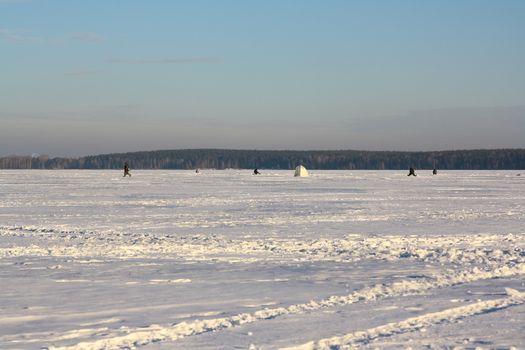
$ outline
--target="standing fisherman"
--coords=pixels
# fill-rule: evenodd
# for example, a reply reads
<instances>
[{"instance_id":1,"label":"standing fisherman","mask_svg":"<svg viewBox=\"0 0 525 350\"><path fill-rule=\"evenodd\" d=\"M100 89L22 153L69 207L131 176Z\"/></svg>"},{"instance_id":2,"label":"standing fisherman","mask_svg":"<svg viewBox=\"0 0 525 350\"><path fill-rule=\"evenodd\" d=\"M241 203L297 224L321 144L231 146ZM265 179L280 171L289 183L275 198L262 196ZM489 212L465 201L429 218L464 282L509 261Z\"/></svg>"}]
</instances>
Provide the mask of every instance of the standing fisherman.
<instances>
[{"instance_id":1,"label":"standing fisherman","mask_svg":"<svg viewBox=\"0 0 525 350\"><path fill-rule=\"evenodd\" d=\"M124 165L124 173L123 177L130 176L131 178L131 174L129 172L129 167L127 162L125 162Z\"/></svg>"}]
</instances>

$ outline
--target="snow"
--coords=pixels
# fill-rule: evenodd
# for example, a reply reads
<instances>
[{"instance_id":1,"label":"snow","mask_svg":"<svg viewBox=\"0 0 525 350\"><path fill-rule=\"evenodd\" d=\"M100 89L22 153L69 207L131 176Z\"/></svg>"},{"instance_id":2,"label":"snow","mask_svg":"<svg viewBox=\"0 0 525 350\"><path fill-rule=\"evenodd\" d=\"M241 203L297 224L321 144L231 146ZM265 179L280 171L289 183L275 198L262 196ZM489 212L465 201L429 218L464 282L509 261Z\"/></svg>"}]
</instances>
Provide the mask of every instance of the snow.
<instances>
[{"instance_id":1,"label":"snow","mask_svg":"<svg viewBox=\"0 0 525 350\"><path fill-rule=\"evenodd\" d=\"M480 302L460 307L453 308L438 312L425 314L421 316L413 317L402 321L391 323L361 331L350 333L341 337L336 337L321 340L316 343L310 342L303 345L286 348L281 348L284 350L298 350L337 349L349 348L354 344L368 342L380 337L386 337L401 333L420 331L426 327L445 322L453 322L457 320L471 316L499 310L515 305L525 304L525 294L509 288L507 290L509 297L505 298Z\"/></svg>"},{"instance_id":2,"label":"snow","mask_svg":"<svg viewBox=\"0 0 525 350\"><path fill-rule=\"evenodd\" d=\"M133 170L133 177L123 178L119 171L44 171L0 170L0 349L233 349L462 348L498 349L525 348L525 182L512 171L442 171L436 175L420 170L416 179L401 171L312 171L307 178L294 178L294 171L265 171L255 177L250 170L154 171Z\"/></svg>"}]
</instances>

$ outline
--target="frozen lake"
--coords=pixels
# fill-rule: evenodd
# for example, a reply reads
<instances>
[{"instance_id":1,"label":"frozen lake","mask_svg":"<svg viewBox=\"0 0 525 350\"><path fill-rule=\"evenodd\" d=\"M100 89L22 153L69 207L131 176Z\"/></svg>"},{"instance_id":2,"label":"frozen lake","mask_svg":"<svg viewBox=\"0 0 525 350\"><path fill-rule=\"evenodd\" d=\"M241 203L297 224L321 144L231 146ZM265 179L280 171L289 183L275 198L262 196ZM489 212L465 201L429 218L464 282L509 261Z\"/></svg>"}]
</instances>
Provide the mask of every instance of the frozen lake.
<instances>
[{"instance_id":1,"label":"frozen lake","mask_svg":"<svg viewBox=\"0 0 525 350\"><path fill-rule=\"evenodd\" d=\"M407 177L404 171L312 171L309 178L293 178L293 171L264 171L255 177L250 170L200 171L132 171L132 178L123 178L121 171L44 171L0 170L0 349L249 349L438 348L525 349L525 175L515 171L442 171L434 177L430 171L418 171L418 177Z\"/></svg>"}]
</instances>

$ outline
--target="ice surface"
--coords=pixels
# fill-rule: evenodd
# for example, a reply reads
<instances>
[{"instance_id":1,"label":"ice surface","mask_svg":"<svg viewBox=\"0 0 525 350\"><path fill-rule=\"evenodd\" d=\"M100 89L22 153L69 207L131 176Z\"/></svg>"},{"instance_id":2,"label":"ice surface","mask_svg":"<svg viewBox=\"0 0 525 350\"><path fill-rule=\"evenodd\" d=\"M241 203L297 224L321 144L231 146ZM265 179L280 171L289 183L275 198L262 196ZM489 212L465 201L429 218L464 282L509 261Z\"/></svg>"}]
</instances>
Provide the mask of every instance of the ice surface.
<instances>
[{"instance_id":1,"label":"ice surface","mask_svg":"<svg viewBox=\"0 0 525 350\"><path fill-rule=\"evenodd\" d=\"M264 171L255 177L250 170L202 171L134 171L132 178L123 178L119 171L32 171L0 171L0 349L257 349L429 348L525 348L525 180L511 171L490 172L442 171L437 177L420 170L416 178L395 171L312 171L309 178L294 178L293 171Z\"/></svg>"}]
</instances>

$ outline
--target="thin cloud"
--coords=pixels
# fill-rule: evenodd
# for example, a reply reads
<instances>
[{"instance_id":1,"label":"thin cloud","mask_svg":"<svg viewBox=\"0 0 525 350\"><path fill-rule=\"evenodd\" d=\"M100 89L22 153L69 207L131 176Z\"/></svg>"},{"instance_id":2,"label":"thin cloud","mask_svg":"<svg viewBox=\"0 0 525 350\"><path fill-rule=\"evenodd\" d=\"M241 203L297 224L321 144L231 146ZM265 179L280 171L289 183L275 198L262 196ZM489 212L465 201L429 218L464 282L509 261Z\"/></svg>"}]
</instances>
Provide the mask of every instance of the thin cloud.
<instances>
[{"instance_id":1,"label":"thin cloud","mask_svg":"<svg viewBox=\"0 0 525 350\"><path fill-rule=\"evenodd\" d=\"M25 31L6 29L8 28L0 28L0 37L10 42L17 43L40 43L45 42L43 38L38 36L32 35Z\"/></svg>"},{"instance_id":2,"label":"thin cloud","mask_svg":"<svg viewBox=\"0 0 525 350\"><path fill-rule=\"evenodd\" d=\"M224 62L221 58L213 57L183 57L181 58L172 58L150 59L115 59L109 60L110 63L125 64L131 64L129 65L138 64L138 65L145 64L143 65L152 64L215 64Z\"/></svg>"},{"instance_id":3,"label":"thin cloud","mask_svg":"<svg viewBox=\"0 0 525 350\"><path fill-rule=\"evenodd\" d=\"M103 41L103 37L96 33L92 32L80 32L62 36L63 37L48 37L35 35L28 30L18 29L0 28L0 40L4 40L13 43L42 44L51 44L55 45L60 44L64 44L68 41L92 42L98 42Z\"/></svg>"},{"instance_id":4,"label":"thin cloud","mask_svg":"<svg viewBox=\"0 0 525 350\"><path fill-rule=\"evenodd\" d=\"M103 40L103 38L98 34L94 32L77 32L79 33L74 33L69 36L69 39L78 41L89 42L99 42Z\"/></svg>"},{"instance_id":5,"label":"thin cloud","mask_svg":"<svg viewBox=\"0 0 525 350\"><path fill-rule=\"evenodd\" d=\"M73 71L65 72L64 75L69 76L86 76L95 75L100 73L103 71L97 70L76 70L78 71Z\"/></svg>"}]
</instances>

